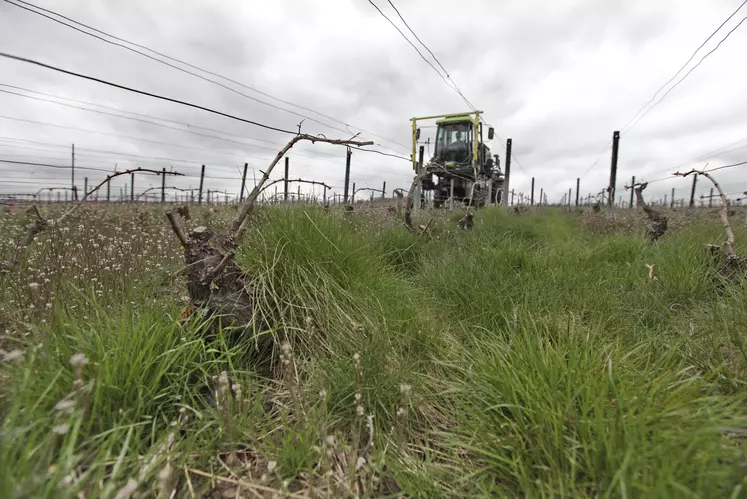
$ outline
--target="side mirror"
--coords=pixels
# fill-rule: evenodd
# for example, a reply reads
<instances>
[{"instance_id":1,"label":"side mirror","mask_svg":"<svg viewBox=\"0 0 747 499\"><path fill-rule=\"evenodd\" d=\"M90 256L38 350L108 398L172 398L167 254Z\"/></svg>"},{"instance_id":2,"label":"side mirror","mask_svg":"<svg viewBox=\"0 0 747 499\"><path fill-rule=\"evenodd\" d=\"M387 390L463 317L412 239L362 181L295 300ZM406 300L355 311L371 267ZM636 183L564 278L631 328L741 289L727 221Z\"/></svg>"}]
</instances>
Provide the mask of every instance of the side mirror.
<instances>
[{"instance_id":1,"label":"side mirror","mask_svg":"<svg viewBox=\"0 0 747 499\"><path fill-rule=\"evenodd\" d=\"M491 140L494 138L494 129L493 127L489 127L488 134L488 139Z\"/></svg>"},{"instance_id":2,"label":"side mirror","mask_svg":"<svg viewBox=\"0 0 747 499\"><path fill-rule=\"evenodd\" d=\"M418 128L416 131L416 140L418 140L419 139L421 134L421 130Z\"/></svg>"}]
</instances>

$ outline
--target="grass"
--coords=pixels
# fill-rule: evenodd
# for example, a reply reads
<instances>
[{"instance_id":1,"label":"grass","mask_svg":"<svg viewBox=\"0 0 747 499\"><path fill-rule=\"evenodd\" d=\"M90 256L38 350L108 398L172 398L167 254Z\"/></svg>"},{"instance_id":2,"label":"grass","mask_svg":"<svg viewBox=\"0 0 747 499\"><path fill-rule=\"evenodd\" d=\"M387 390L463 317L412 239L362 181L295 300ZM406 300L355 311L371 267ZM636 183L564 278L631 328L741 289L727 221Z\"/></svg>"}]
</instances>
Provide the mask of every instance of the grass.
<instances>
[{"instance_id":1,"label":"grass","mask_svg":"<svg viewBox=\"0 0 747 499\"><path fill-rule=\"evenodd\" d=\"M0 369L0 496L9 497L125 497L129 486L148 496L203 497L210 493L303 494L310 496L423 497L744 497L747 483L747 460L744 449L747 416L746 295L740 286L716 287L702 244L721 240L718 221L700 216L681 222L654 247L636 229L642 219L628 216L615 231L610 223L550 210L518 216L495 209L479 210L473 231L455 231L454 216L438 216L432 226L433 240L411 236L391 214L379 212L344 214L300 206L261 210L236 258L251 277L258 315L271 329L206 336L201 318L179 319L183 284L166 278L181 266L181 253L158 208L86 208L76 220L36 240L24 265L0 291L4 336L0 342L8 360ZM191 225L225 226L231 211L199 211ZM27 217L5 215L0 224L8 234L19 234ZM747 231L739 227L736 242L747 240ZM274 351L260 350L274 336Z\"/></svg>"}]
</instances>

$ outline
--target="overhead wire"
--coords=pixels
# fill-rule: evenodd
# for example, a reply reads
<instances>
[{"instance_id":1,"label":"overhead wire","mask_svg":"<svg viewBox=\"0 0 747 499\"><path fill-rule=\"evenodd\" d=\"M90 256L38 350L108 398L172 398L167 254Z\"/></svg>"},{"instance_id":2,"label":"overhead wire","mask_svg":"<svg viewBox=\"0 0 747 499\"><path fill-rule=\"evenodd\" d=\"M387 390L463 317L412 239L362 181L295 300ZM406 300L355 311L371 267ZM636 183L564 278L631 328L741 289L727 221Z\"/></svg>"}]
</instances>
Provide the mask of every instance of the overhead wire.
<instances>
[{"instance_id":1,"label":"overhead wire","mask_svg":"<svg viewBox=\"0 0 747 499\"><path fill-rule=\"evenodd\" d=\"M308 116L274 105L238 91L223 84L173 65L127 46L100 37L86 31L44 14L39 11L43 11L110 38L142 49L164 58L229 82L280 102L318 115L349 128L353 128L372 136L407 149L403 144L332 117L318 111L284 100L220 74L200 67L157 51L148 47L111 34L53 11L22 0L16 0L18 3L9 0L4 0L8 3L56 22L103 41L126 49L165 65L212 83L254 101L282 111L290 113L334 130L344 133L349 130L342 130ZM34 10L17 3L23 4L39 10Z\"/></svg>"},{"instance_id":2,"label":"overhead wire","mask_svg":"<svg viewBox=\"0 0 747 499\"><path fill-rule=\"evenodd\" d=\"M463 93L456 84L449 72L438 59L433 52L420 38L410 26L397 8L391 0L387 0L390 5L406 27L414 37L428 52L441 69L451 83L450 87L457 92L462 99L469 107L473 112L477 109L472 103ZM377 8L377 9L400 33L415 49L423 57L414 45L397 27L394 23L385 16L381 10ZM512 150L512 157L517 163L522 170L523 168L516 157L514 155ZM487 126L487 124L482 116L480 116L480 121ZM499 140L504 141L498 136ZM372 0L368 0L371 4Z\"/></svg>"},{"instance_id":3,"label":"overhead wire","mask_svg":"<svg viewBox=\"0 0 747 499\"><path fill-rule=\"evenodd\" d=\"M285 145L278 142L226 131L202 126L182 121L168 119L146 114L134 112L88 101L84 101L38 91L10 84L0 83L0 87L4 87L23 91L29 93L84 105L97 107L121 113L129 114L134 116L176 124L186 127L206 130L221 134L277 145ZM12 94L30 98L34 97L0 90L7 94ZM36 100L60 104L59 102L37 98ZM71 106L67 106L79 109L89 110L88 109ZM182 131L184 130L176 129Z\"/></svg>"},{"instance_id":4,"label":"overhead wire","mask_svg":"<svg viewBox=\"0 0 747 499\"><path fill-rule=\"evenodd\" d=\"M237 165L225 165L212 162L200 161L158 156L149 156L117 151L106 150L81 147L76 147L76 158L81 155L106 159L115 159L123 157L132 157L142 159L155 160L159 162L167 161L171 162L200 164L209 163L211 167L227 168L234 169ZM68 149L70 145L48 143L21 139L8 138L0 136L0 140L21 142L42 145L49 147L55 147ZM115 155L113 156L103 156L78 152L78 151L85 151L98 152ZM14 146L18 149L24 149L46 151L43 149L34 149L24 146ZM87 130L80 129L82 132Z\"/></svg>"},{"instance_id":5,"label":"overhead wire","mask_svg":"<svg viewBox=\"0 0 747 499\"><path fill-rule=\"evenodd\" d=\"M220 86L225 89L243 96L252 100L269 106L282 111L288 112L295 115L318 123L325 126L330 126L312 118L265 102L238 91L228 86L221 83L185 69L161 60L125 45L104 38L88 32L77 27L41 13L10 0L5 0L7 3L36 14L73 29L77 31L105 42L112 45L118 46L147 58L165 65L182 72ZM345 132L345 130L337 129L338 131ZM41 9L40 7L34 6L35 7Z\"/></svg>"},{"instance_id":6,"label":"overhead wire","mask_svg":"<svg viewBox=\"0 0 747 499\"><path fill-rule=\"evenodd\" d=\"M735 32L747 19L746 15L740 22L725 35L713 49L704 55L698 63L689 70L686 74L664 93L664 95L643 113L628 129L628 131L641 121L646 115L663 101L669 94L672 91L678 86L713 53L719 48L724 41L729 38L731 34Z\"/></svg>"},{"instance_id":7,"label":"overhead wire","mask_svg":"<svg viewBox=\"0 0 747 499\"><path fill-rule=\"evenodd\" d=\"M64 180L66 179L57 179L40 181L30 180L24 180L20 181L4 179L0 179L0 185L5 184L12 184L23 185L27 184L34 185L50 185L56 187L55 183L60 186L64 185L68 185L70 184Z\"/></svg>"},{"instance_id":8,"label":"overhead wire","mask_svg":"<svg viewBox=\"0 0 747 499\"><path fill-rule=\"evenodd\" d=\"M596 158L580 177L581 179L585 178L587 174L591 171L592 168L598 164L601 159L602 155L611 147L611 143L608 143L602 151L598 154Z\"/></svg>"},{"instance_id":9,"label":"overhead wire","mask_svg":"<svg viewBox=\"0 0 747 499\"><path fill-rule=\"evenodd\" d=\"M56 165L45 163L9 160L8 159L0 158L0 163L44 167L58 169L73 170L72 165ZM76 165L74 169L77 170L94 171L108 173L115 173L115 170L109 170L101 168L89 167ZM237 180L241 178L241 176L234 177L207 175L206 173L203 178L222 180ZM194 178L200 178L201 175L183 173L179 176Z\"/></svg>"},{"instance_id":10,"label":"overhead wire","mask_svg":"<svg viewBox=\"0 0 747 499\"><path fill-rule=\"evenodd\" d=\"M688 59L678 70L675 74L656 91L648 102L644 104L627 124L620 130L622 134L628 127L638 116L642 111L656 99L657 95L679 75L695 57L700 50L721 30L726 23L730 20L747 4L747 0L745 0L741 5L714 30L698 47L691 55Z\"/></svg>"},{"instance_id":11,"label":"overhead wire","mask_svg":"<svg viewBox=\"0 0 747 499\"><path fill-rule=\"evenodd\" d=\"M706 172L710 172L724 169L731 168L744 165L747 165L747 161L743 161L737 163L726 165L721 166L713 168L707 170L703 170Z\"/></svg>"},{"instance_id":12,"label":"overhead wire","mask_svg":"<svg viewBox=\"0 0 747 499\"><path fill-rule=\"evenodd\" d=\"M747 165L747 161L743 161L741 162L735 163L712 168L703 170L701 170L707 173L724 169L733 168L739 166ZM651 184L667 180L672 180L681 178L673 174L667 177L663 177L648 181L644 182L648 184ZM721 184L724 185L734 185L737 183L732 183L730 184ZM670 168L673 170L679 167L674 168ZM695 170L696 174L699 171ZM738 183L744 183L743 181Z\"/></svg>"},{"instance_id":13,"label":"overhead wire","mask_svg":"<svg viewBox=\"0 0 747 499\"><path fill-rule=\"evenodd\" d=\"M718 43L716 47L702 57L700 61L692 68L655 103L641 115L641 114L651 103L655 101L659 93L676 78L695 57L700 50L747 4L747 0L744 0L735 11L732 12L697 48L675 74L656 91L649 101L644 104L624 127L620 131L621 134L627 132L639 122L654 108L675 88L680 84L710 55L717 50L724 41L744 22L747 17L743 19ZM612 146L609 142L604 149L585 171L581 178L584 178L599 161L604 153Z\"/></svg>"},{"instance_id":14,"label":"overhead wire","mask_svg":"<svg viewBox=\"0 0 747 499\"><path fill-rule=\"evenodd\" d=\"M391 0L387 0L400 19L414 37L428 52L442 70L443 74L430 62L407 36L402 31L372 0L368 0L371 5L377 10L379 14L387 20L419 55L441 78L447 86L456 92L469 107L473 112L477 109L458 87L446 69L427 45L423 42L409 25L400 12ZM512 150L512 158L522 171L524 170L523 166ZM488 125L484 119L480 116L481 123ZM505 148L505 141L498 136L501 141Z\"/></svg>"},{"instance_id":15,"label":"overhead wire","mask_svg":"<svg viewBox=\"0 0 747 499\"><path fill-rule=\"evenodd\" d=\"M747 146L743 146L733 149L728 149L730 147L745 142L747 142L747 138L739 140L717 149L704 154L697 158L692 161L699 161L707 159L739 150L746 148ZM727 148L728 150L723 150Z\"/></svg>"},{"instance_id":16,"label":"overhead wire","mask_svg":"<svg viewBox=\"0 0 747 499\"><path fill-rule=\"evenodd\" d=\"M411 159L398 155L384 152L376 150L364 149L357 146L350 146L351 149L354 149L366 152L370 152L385 156L392 157L406 161L410 162L412 160Z\"/></svg>"},{"instance_id":17,"label":"overhead wire","mask_svg":"<svg viewBox=\"0 0 747 499\"><path fill-rule=\"evenodd\" d=\"M188 149L216 154L229 155L235 157L240 157L251 158L251 156L240 156L236 154L223 151L192 147L163 141L159 141L137 137L100 131L62 125L39 121L0 115L0 119L6 119L21 122L77 131L87 133L103 135L156 144L170 146L182 149ZM255 158L256 159L264 159L262 158Z\"/></svg>"},{"instance_id":18,"label":"overhead wire","mask_svg":"<svg viewBox=\"0 0 747 499\"><path fill-rule=\"evenodd\" d=\"M118 151L114 151L88 148L77 146L75 150L76 154L76 160L101 163L101 160L85 159L88 157L108 159L113 162L121 162L135 164L140 164L163 165L164 162L173 163L191 163L196 166L180 166L180 170L183 168L195 168L201 164L209 164L210 168L221 168L236 171L238 175L231 177L206 174L204 178L223 180L239 180L241 176L240 170L238 165L223 165L205 161L195 161L169 157L140 155ZM68 149L70 145L59 144L6 137L0 136L0 141L6 141L35 144L50 147ZM22 149L37 150L45 152L56 153L57 151L29 148L25 146L14 146L18 149ZM87 153L84 151L101 152L107 154L112 154L115 156L101 156ZM189 174L185 172L188 170L183 170L186 177L199 178L199 174ZM378 151L372 151L381 154L386 155L388 154ZM385 167L383 170L387 172L393 172ZM11 146L0 143L0 146L9 147ZM330 160L318 159L321 161L328 161ZM128 157L132 157L137 159L128 159ZM155 160L153 161L141 161L143 160ZM173 144L178 147L182 147L175 144Z\"/></svg>"},{"instance_id":19,"label":"overhead wire","mask_svg":"<svg viewBox=\"0 0 747 499\"><path fill-rule=\"evenodd\" d=\"M371 0L367 1L377 10L379 14L387 20L399 33L412 47L418 54L423 61L427 64L439 75L446 85L453 89L444 76L422 53L415 45L385 13Z\"/></svg>"},{"instance_id":20,"label":"overhead wire","mask_svg":"<svg viewBox=\"0 0 747 499\"><path fill-rule=\"evenodd\" d=\"M8 160L0 158L0 163L14 164L19 165L26 165L44 167L59 169L71 169L72 167L68 165L68 166L55 165L43 163ZM100 168L88 167L80 167L76 166L75 168L78 169L90 171L98 171L100 172L113 173L109 170Z\"/></svg>"},{"instance_id":21,"label":"overhead wire","mask_svg":"<svg viewBox=\"0 0 747 499\"><path fill-rule=\"evenodd\" d=\"M746 141L747 139L741 139L703 154L672 167L669 167L652 172L655 174L671 170L675 170L689 164L717 157L726 154L747 148L747 146L744 146L727 150L723 150Z\"/></svg>"},{"instance_id":22,"label":"overhead wire","mask_svg":"<svg viewBox=\"0 0 747 499\"><path fill-rule=\"evenodd\" d=\"M18 56L0 51L0 57L6 58L30 64L54 71L110 86L149 97L174 103L194 108L242 122L263 128L283 133L295 135L298 133L296 132L264 124L210 108L189 102L137 89L99 78L68 70L28 58Z\"/></svg>"},{"instance_id":23,"label":"overhead wire","mask_svg":"<svg viewBox=\"0 0 747 499\"><path fill-rule=\"evenodd\" d=\"M161 165L165 162L190 163L196 165L207 164L211 167L234 170L238 169L238 165L229 165L217 164L210 161L198 161L159 156L150 156L106 150L76 147L76 158L79 154L78 151L102 152L106 154L111 154L115 156L104 157L113 161L128 162L135 164L144 163L141 159L154 160L149 162ZM98 133L110 136L127 138L133 140L139 140L182 148L189 148L189 147L171 143L107 133L48 123L16 118L11 118L0 115L0 119L5 118L13 119L18 121L36 123L49 126L92 133ZM0 136L0 140L12 140L41 145L46 145L50 147L68 148L69 146L61 144L55 144L21 139L7 138ZM208 152L226 154L244 160L243 156L206 149L191 148ZM379 151L360 149L351 145L351 148L361 150L365 152L372 152L387 156L390 154ZM379 170L388 173L400 172L399 171L378 165ZM233 177L226 177L206 176L206 178L217 178L235 180L241 176ZM331 160L320 158L315 159L319 161L332 162ZM126 159L133 156L136 160ZM402 156L397 158L404 159Z\"/></svg>"},{"instance_id":24,"label":"overhead wire","mask_svg":"<svg viewBox=\"0 0 747 499\"><path fill-rule=\"evenodd\" d=\"M390 5L394 10L400 19L414 37L428 52L443 71L446 76L452 83L453 87L467 104L475 111L475 106L465 97L452 78L449 73L430 49L418 36L409 25L391 0L387 0Z\"/></svg>"},{"instance_id":25,"label":"overhead wire","mask_svg":"<svg viewBox=\"0 0 747 499\"><path fill-rule=\"evenodd\" d=\"M170 126L147 120L114 113L110 113L50 100L0 89L0 93L9 94L68 107L80 110L131 120L190 134L223 141L234 144L277 152L278 149L229 139ZM285 144L279 142L267 140L200 126L187 123L124 110L89 102L76 100L36 91L17 86L0 83L0 87L7 87L68 101L94 106L143 117L178 124L190 128L204 129L218 133L259 141L283 147ZM398 155L385 153L377 150L357 148L362 151L381 154L402 159L409 160ZM339 157L339 155L318 151L313 151L317 156ZM299 156L320 160L316 157L295 152Z\"/></svg>"},{"instance_id":26,"label":"overhead wire","mask_svg":"<svg viewBox=\"0 0 747 499\"><path fill-rule=\"evenodd\" d=\"M88 108L41 98L0 89L0 93L3 93L40 101L46 102L101 115L116 117L139 122L194 135L219 140L238 145L273 151L277 150L270 147L247 143L221 137L183 129L143 119Z\"/></svg>"},{"instance_id":27,"label":"overhead wire","mask_svg":"<svg viewBox=\"0 0 747 499\"><path fill-rule=\"evenodd\" d=\"M32 99L51 103L99 114L112 116L136 121L203 137L219 140L237 145L268 150L273 152L277 149L247 143L225 138L170 126L142 119L80 107L64 103L18 93L0 89L0 93L4 93ZM402 157L390 154L373 149L357 148L362 151L381 154L400 158ZM325 161L320 158L299 153L296 153L300 156L321 161ZM336 157L334 155L320 151L315 153L322 156ZM24 88L10 85L0 84L0 86L7 86L19 89L28 90ZM138 139L126 136L121 136L133 140L148 140L146 139ZM210 150L210 152L214 152L220 154L227 154L220 151ZM250 156L245 157L261 160L266 159ZM177 122L189 127L193 125L181 122ZM161 118L144 115L140 115L150 117L154 119L159 119ZM88 131L90 133L102 133L104 132ZM54 96L56 98L65 100L66 98ZM178 147L190 148L191 147L174 145ZM264 141L270 143L281 144L270 141ZM7 119L14 119L16 118L3 117ZM50 126L61 126L55 125L47 124ZM36 91L27 90L31 93ZM85 131L80 128L79 131ZM219 130L218 133L224 133Z\"/></svg>"}]
</instances>

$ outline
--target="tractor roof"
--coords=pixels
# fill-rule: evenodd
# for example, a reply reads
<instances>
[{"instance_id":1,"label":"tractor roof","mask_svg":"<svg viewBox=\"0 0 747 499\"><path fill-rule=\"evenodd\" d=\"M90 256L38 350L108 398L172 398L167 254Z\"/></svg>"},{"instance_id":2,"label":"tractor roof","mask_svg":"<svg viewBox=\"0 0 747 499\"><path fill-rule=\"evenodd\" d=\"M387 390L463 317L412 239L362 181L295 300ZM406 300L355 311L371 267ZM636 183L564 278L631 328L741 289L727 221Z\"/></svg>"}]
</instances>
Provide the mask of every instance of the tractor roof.
<instances>
[{"instance_id":1,"label":"tractor roof","mask_svg":"<svg viewBox=\"0 0 747 499\"><path fill-rule=\"evenodd\" d=\"M459 116L446 118L436 121L437 125L447 124L466 123L472 123L472 118L467 115L463 116Z\"/></svg>"}]
</instances>

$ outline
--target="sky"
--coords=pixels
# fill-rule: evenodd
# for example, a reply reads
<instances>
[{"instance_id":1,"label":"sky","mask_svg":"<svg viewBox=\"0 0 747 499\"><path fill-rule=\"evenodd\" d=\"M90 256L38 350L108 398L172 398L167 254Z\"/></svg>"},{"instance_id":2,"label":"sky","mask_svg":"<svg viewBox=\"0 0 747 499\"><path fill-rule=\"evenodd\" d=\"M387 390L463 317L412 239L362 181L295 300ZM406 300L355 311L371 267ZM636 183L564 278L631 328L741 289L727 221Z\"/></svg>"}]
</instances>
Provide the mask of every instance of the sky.
<instances>
[{"instance_id":1,"label":"sky","mask_svg":"<svg viewBox=\"0 0 747 499\"><path fill-rule=\"evenodd\" d=\"M0 51L149 92L183 100L269 126L335 138L374 140L370 149L400 157L353 150L350 181L359 188L408 188L413 174L410 157L410 117L469 111L468 104L448 82L454 83L497 132L489 145L505 165L505 138L513 139L510 188L527 196L534 177L537 200L541 188L554 203L580 180L582 197L602 191L609 183L612 134L621 130L616 197L628 199L631 177L652 182L645 192L649 199L688 197L692 179L671 177L673 172L747 161L747 65L741 63L747 43L747 20L641 120L630 122L720 24L738 8L743 0L552 0L461 0L371 0L404 34L400 34L367 0L184 1L168 0L33 0L33 4L127 41L122 42L94 32L117 46L0 0ZM245 162L250 188L291 135L0 57L0 160L48 164L59 168L0 163L0 193L33 193L45 187L70 187L71 144L75 145L76 186L99 184L110 171L138 167L179 172L185 176L166 178L167 187L197 188L202 164L207 169L204 189L238 196ZM289 177L327 183L329 195L343 192L346 148L324 144L300 143L289 152ZM656 100L677 82L747 16L747 5L722 27ZM737 197L747 190L746 165L714 173L728 194ZM137 174L135 194L162 185L158 176ZM112 196L118 197L130 179L125 175L112 182ZM400 20L392 4L439 62L440 66ZM321 195L323 187L302 184L302 192ZM167 59L126 42L133 42L190 65ZM707 195L711 186L702 178L696 195ZM407 36L435 69L423 60L402 35ZM450 74L446 81L436 72L442 65ZM282 164L272 173L273 180L283 176ZM432 137L433 129L423 129L422 140ZM130 49L176 66L170 67Z\"/></svg>"}]
</instances>

